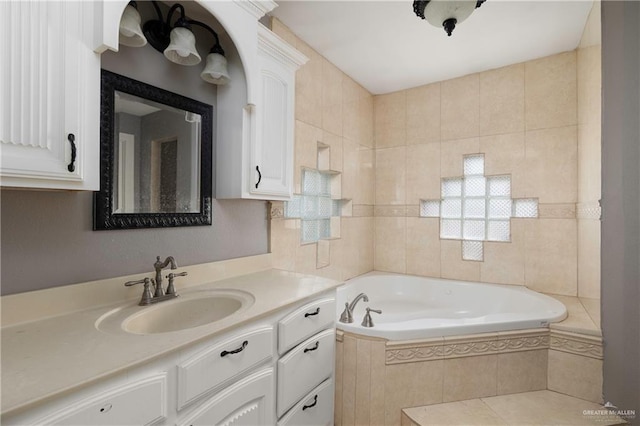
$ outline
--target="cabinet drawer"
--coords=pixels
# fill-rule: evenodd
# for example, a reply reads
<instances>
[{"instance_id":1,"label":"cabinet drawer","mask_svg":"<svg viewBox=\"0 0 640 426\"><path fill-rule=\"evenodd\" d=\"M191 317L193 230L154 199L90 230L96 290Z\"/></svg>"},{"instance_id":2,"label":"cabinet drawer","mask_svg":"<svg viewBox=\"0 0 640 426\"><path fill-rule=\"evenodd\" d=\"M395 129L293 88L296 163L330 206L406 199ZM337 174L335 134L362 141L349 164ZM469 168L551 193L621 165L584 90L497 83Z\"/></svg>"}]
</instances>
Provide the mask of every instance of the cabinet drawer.
<instances>
[{"instance_id":1,"label":"cabinet drawer","mask_svg":"<svg viewBox=\"0 0 640 426\"><path fill-rule=\"evenodd\" d=\"M275 423L273 403L273 369L269 368L255 373L241 380L213 397L179 424L180 426L239 425L271 425Z\"/></svg>"},{"instance_id":2,"label":"cabinet drawer","mask_svg":"<svg viewBox=\"0 0 640 426\"><path fill-rule=\"evenodd\" d=\"M278 361L277 384L277 412L279 418L305 395L325 379L331 376L334 366L335 331L330 329L322 332L305 341Z\"/></svg>"},{"instance_id":3,"label":"cabinet drawer","mask_svg":"<svg viewBox=\"0 0 640 426\"><path fill-rule=\"evenodd\" d=\"M278 422L278 426L320 426L331 425L333 422L333 408L334 400L333 383L332 379L328 379L313 390L297 404Z\"/></svg>"},{"instance_id":4,"label":"cabinet drawer","mask_svg":"<svg viewBox=\"0 0 640 426\"><path fill-rule=\"evenodd\" d=\"M278 349L280 356L299 343L308 338L316 333L333 325L335 320L335 298L324 298L326 299L317 300L305 305L291 313L278 322Z\"/></svg>"},{"instance_id":5,"label":"cabinet drawer","mask_svg":"<svg viewBox=\"0 0 640 426\"><path fill-rule=\"evenodd\" d=\"M195 355L186 361L178 365L178 409L182 409L186 405L210 390L272 357L274 350L273 344L274 340L273 327L262 327L239 335L211 347Z\"/></svg>"},{"instance_id":6,"label":"cabinet drawer","mask_svg":"<svg viewBox=\"0 0 640 426\"><path fill-rule=\"evenodd\" d=\"M167 373L163 373L131 382L68 406L62 410L36 422L34 424L61 425L146 425L157 422L167 417Z\"/></svg>"}]
</instances>

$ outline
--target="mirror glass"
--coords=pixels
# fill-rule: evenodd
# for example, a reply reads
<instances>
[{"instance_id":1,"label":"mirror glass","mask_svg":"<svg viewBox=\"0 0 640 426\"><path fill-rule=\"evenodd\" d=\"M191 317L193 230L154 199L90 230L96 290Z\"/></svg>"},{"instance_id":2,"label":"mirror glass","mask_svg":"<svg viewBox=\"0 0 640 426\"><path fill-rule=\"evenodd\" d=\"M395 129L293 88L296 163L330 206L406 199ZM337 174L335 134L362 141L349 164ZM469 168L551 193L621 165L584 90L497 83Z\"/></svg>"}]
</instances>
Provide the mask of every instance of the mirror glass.
<instances>
[{"instance_id":1,"label":"mirror glass","mask_svg":"<svg viewBox=\"0 0 640 426\"><path fill-rule=\"evenodd\" d=\"M212 106L108 71L103 70L101 80L101 174L100 191L94 194L94 230L208 225L211 223L212 177Z\"/></svg>"},{"instance_id":2,"label":"mirror glass","mask_svg":"<svg viewBox=\"0 0 640 426\"><path fill-rule=\"evenodd\" d=\"M114 175L113 198L113 214L132 213L174 213L179 212L192 213L200 211L199 198L201 115L162 104L115 90L115 135L114 145L117 164Z\"/></svg>"}]
</instances>

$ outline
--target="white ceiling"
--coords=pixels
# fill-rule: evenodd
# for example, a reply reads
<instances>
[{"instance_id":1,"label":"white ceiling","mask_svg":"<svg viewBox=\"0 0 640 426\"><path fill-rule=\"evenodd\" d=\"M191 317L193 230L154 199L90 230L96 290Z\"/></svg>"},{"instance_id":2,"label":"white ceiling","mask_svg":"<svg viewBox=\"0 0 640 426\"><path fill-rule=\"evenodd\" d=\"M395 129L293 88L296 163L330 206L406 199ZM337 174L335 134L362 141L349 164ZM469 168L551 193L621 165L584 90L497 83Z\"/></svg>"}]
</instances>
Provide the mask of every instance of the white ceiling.
<instances>
[{"instance_id":1,"label":"white ceiling","mask_svg":"<svg viewBox=\"0 0 640 426\"><path fill-rule=\"evenodd\" d=\"M488 0L466 20L457 26L450 38L443 29L432 26L415 15L412 8L412 0L370 1L277 0L279 5L272 13L308 44L373 94L382 94L435 82L575 49L579 43L593 0L546 1L504 0Z\"/></svg>"}]
</instances>

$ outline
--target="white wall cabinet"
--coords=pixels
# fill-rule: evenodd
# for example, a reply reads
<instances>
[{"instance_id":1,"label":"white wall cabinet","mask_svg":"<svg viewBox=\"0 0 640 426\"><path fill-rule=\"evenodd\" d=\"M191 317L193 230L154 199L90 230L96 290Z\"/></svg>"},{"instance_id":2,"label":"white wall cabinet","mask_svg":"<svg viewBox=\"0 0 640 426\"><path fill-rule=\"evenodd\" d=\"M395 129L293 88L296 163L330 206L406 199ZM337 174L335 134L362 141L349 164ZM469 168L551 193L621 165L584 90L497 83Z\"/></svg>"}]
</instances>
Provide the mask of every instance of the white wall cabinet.
<instances>
[{"instance_id":1,"label":"white wall cabinet","mask_svg":"<svg viewBox=\"0 0 640 426\"><path fill-rule=\"evenodd\" d=\"M269 200L288 200L292 194L293 189L294 110L295 94L295 71L309 59L262 25L258 25L258 79L255 83L258 87L256 104L248 105L245 109L243 120L243 144L231 148L226 140L218 140L217 170L219 171L217 178L216 198L247 198ZM229 173L229 164L236 164L240 158L240 168Z\"/></svg>"},{"instance_id":2,"label":"white wall cabinet","mask_svg":"<svg viewBox=\"0 0 640 426\"><path fill-rule=\"evenodd\" d=\"M280 417L281 424L327 425L333 418L333 396L335 321L327 321L326 314L335 317L335 293L331 291L323 296L274 313L262 319L159 359L150 363L41 404L21 413L2 418L2 425L176 425L187 426L210 425L240 426L275 425ZM279 360L277 346L279 340L285 340L290 349ZM285 335L279 336L278 330L287 330Z\"/></svg>"},{"instance_id":3,"label":"white wall cabinet","mask_svg":"<svg viewBox=\"0 0 640 426\"><path fill-rule=\"evenodd\" d=\"M0 29L0 57L4 58L0 64L0 182L2 186L56 189L99 190L99 162L100 56L91 49L94 2L40 1L9 1L0 3L3 24Z\"/></svg>"}]
</instances>

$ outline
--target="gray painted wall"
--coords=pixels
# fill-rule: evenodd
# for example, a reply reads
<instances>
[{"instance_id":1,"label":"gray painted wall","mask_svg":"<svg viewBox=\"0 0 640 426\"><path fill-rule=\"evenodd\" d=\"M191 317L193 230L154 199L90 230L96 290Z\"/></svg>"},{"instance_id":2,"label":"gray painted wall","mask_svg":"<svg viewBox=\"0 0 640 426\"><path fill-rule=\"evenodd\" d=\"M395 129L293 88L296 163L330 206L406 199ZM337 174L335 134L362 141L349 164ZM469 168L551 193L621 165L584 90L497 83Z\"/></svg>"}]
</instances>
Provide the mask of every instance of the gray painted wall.
<instances>
[{"instance_id":1,"label":"gray painted wall","mask_svg":"<svg viewBox=\"0 0 640 426\"><path fill-rule=\"evenodd\" d=\"M242 200L213 200L213 226L138 230L106 231L93 231L92 193L2 190L0 212L1 276L1 293L5 295L124 275L151 271L155 256L174 256L180 266L266 253L269 249L266 202ZM214 105L215 118L216 87L200 79L201 66L188 67L172 64L150 46L136 49L123 46L119 53L107 52L102 55L102 68ZM201 53L207 52L210 46L198 46ZM231 50L233 46L224 46L225 50ZM238 80L230 84L244 84Z\"/></svg>"},{"instance_id":2,"label":"gray painted wall","mask_svg":"<svg viewBox=\"0 0 640 426\"><path fill-rule=\"evenodd\" d=\"M602 324L604 340L604 399L611 402L623 410L635 410L637 416L631 423L640 425L640 172L640 2L628 1L602 1L603 83L603 105L602 188Z\"/></svg>"}]
</instances>

